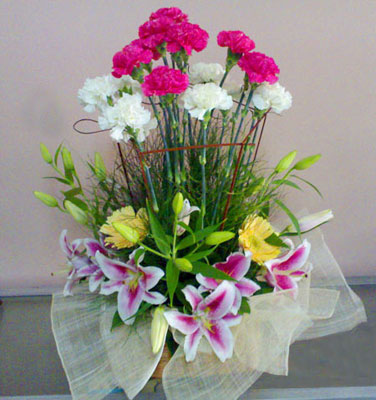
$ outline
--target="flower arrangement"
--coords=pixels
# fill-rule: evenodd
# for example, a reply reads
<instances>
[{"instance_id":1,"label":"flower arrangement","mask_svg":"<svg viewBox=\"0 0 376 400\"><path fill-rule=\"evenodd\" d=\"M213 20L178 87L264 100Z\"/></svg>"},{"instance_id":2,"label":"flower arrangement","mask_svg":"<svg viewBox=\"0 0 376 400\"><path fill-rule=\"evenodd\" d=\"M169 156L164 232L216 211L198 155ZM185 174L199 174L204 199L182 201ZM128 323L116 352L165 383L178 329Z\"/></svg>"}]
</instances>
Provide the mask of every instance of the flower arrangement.
<instances>
[{"instance_id":1,"label":"flower arrangement","mask_svg":"<svg viewBox=\"0 0 376 400\"><path fill-rule=\"evenodd\" d=\"M125 333L134 341L142 328L149 338L143 345L133 347L147 355L150 368L132 379L138 382L136 390L128 381L124 388L131 399L138 393L154 371L166 343L173 357L184 357L181 378L199 364L198 357L210 353L212 363L228 365L235 356L234 349L241 335L247 336L243 329L257 308L257 299L283 299L290 302L292 308L301 304L315 266L310 262L311 242L302 236L333 218L330 209L298 219L281 198L283 189L301 190L300 183L308 184L319 194L318 188L298 175L318 161L321 155L313 155L296 161L296 151L289 152L274 168L267 168L256 159L267 117L271 113L279 114L291 107L292 96L279 82L279 68L273 59L255 50L255 42L241 31L221 31L217 37L218 46L228 49L224 65L213 63L190 64L190 56L205 49L210 35L199 26L192 23L180 9L173 7L157 10L139 29L139 37L113 56L112 74L87 80L78 93L79 102L87 112L97 112L100 132L109 132L119 154L112 168L107 169L98 151L88 163L91 175L87 185L82 184L70 152L65 146L60 145L53 157L45 145L41 144L42 158L57 172L56 180L66 187L62 202L45 193L35 191L35 196L45 204L68 214L91 231L91 237L69 242L66 229L60 235L60 245L67 258L69 272L60 305L78 303L83 295L101 302L103 316L111 310L111 321L104 326L103 341ZM69 373L69 365L77 355L66 356L57 324L59 317L55 307L55 336L70 381L73 397L85 398ZM290 222L278 230L271 221L277 209L286 214ZM178 398L171 388L171 368L166 367L164 377L169 398ZM244 72L242 83L229 81L231 71L237 68ZM102 398L105 394L102 386L100 394L88 391L88 398ZM190 398L200 398L205 389L196 388ZM128 363L142 363L142 358L127 359ZM82 321L76 321L83 333L85 328Z\"/></svg>"}]
</instances>

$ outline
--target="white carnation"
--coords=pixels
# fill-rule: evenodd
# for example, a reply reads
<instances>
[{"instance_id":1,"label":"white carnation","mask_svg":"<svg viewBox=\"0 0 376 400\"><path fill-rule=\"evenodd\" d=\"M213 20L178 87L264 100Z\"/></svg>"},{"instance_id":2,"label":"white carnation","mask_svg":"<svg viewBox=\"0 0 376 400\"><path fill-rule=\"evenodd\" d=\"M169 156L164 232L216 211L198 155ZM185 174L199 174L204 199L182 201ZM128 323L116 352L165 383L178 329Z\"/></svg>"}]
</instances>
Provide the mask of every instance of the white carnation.
<instances>
[{"instance_id":1,"label":"white carnation","mask_svg":"<svg viewBox=\"0 0 376 400\"><path fill-rule=\"evenodd\" d=\"M124 75L120 78L114 78L116 83L119 90L124 88L125 87L132 89L133 94L142 92L140 83L128 75Z\"/></svg>"},{"instance_id":2,"label":"white carnation","mask_svg":"<svg viewBox=\"0 0 376 400\"><path fill-rule=\"evenodd\" d=\"M274 113L280 114L281 112L290 108L292 104L292 97L290 93L282 86L278 82L271 85L267 83L264 83L257 87L254 93L252 98L252 102L255 107L260 110L265 110L271 108Z\"/></svg>"},{"instance_id":3,"label":"white carnation","mask_svg":"<svg viewBox=\"0 0 376 400\"><path fill-rule=\"evenodd\" d=\"M223 85L223 87L232 98L236 100L239 100L243 89L242 85L237 83L237 82L229 80L226 80Z\"/></svg>"},{"instance_id":4,"label":"white carnation","mask_svg":"<svg viewBox=\"0 0 376 400\"><path fill-rule=\"evenodd\" d=\"M214 83L206 83L204 84L198 84L186 90L182 97L182 100L184 104L184 108L187 109L192 116L197 118L202 121L206 112L215 109L228 110L232 107L233 103L232 97L228 95L227 91Z\"/></svg>"},{"instance_id":5,"label":"white carnation","mask_svg":"<svg viewBox=\"0 0 376 400\"><path fill-rule=\"evenodd\" d=\"M217 63L208 63L198 62L200 63L193 64L190 69L189 73L189 77L190 83L195 84L212 82L219 83L223 76L225 71L221 65Z\"/></svg>"},{"instance_id":6,"label":"white carnation","mask_svg":"<svg viewBox=\"0 0 376 400\"><path fill-rule=\"evenodd\" d=\"M79 103L83 106L85 111L89 112L93 112L97 109L102 111L102 108L107 106L107 97L112 97L119 89L117 80L111 75L105 75L107 76L102 76L91 79L91 78L86 79L84 85L78 92L78 97Z\"/></svg>"},{"instance_id":7,"label":"white carnation","mask_svg":"<svg viewBox=\"0 0 376 400\"><path fill-rule=\"evenodd\" d=\"M130 128L137 136L137 140L141 142L145 140L150 130L156 128L157 122L155 118L151 119L151 112L142 106L142 98L140 94L137 93L133 95L124 94L116 103L113 107L109 106L103 110L103 115L99 117L98 122L101 129L111 129L111 136L114 140L119 141L124 140L126 143L131 137L131 132L127 132L125 128Z\"/></svg>"}]
</instances>

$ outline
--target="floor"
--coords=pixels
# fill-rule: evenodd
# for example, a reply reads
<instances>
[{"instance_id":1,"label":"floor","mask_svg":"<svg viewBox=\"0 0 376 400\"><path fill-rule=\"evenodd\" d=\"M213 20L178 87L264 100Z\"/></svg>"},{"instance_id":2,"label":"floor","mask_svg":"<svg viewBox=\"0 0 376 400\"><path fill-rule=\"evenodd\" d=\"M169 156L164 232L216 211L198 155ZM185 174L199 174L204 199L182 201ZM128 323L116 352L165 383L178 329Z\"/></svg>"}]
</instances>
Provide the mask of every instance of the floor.
<instances>
[{"instance_id":1,"label":"floor","mask_svg":"<svg viewBox=\"0 0 376 400\"><path fill-rule=\"evenodd\" d=\"M366 387L376 388L376 285L359 285L352 288L363 300L367 311L368 323L360 325L352 331L307 342L298 342L292 346L290 354L290 370L288 378L265 374L253 386L252 393L258 393L257 389L267 389L270 394L276 389L286 389L283 393L303 392L298 388L306 388L312 391L318 388L343 388L343 392L351 389L355 394L359 387L359 394ZM3 299L3 303L0 307L0 398L7 396L22 396L26 399L33 395L44 399L48 395L69 395L68 385L56 351L50 325L50 296L34 296L32 297L8 297ZM340 398L376 398L376 392L374 397L337 397ZM329 396L316 398L335 399ZM302 395L293 398L309 398ZM65 400L70 397L62 396Z\"/></svg>"}]
</instances>

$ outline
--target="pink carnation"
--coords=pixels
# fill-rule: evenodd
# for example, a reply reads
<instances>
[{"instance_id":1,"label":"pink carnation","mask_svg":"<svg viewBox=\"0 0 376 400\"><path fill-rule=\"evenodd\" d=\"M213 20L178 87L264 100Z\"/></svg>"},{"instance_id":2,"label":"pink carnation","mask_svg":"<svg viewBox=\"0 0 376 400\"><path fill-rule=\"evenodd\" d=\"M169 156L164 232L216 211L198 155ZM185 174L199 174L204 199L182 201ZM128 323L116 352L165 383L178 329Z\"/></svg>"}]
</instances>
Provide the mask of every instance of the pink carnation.
<instances>
[{"instance_id":1,"label":"pink carnation","mask_svg":"<svg viewBox=\"0 0 376 400\"><path fill-rule=\"evenodd\" d=\"M113 70L112 74L114 77L119 78L124 75L128 75L132 74L134 67L140 67L141 62L146 64L150 63L153 57L153 52L140 46L140 45L135 43L131 44L124 47L122 51L116 53L113 58Z\"/></svg>"},{"instance_id":2,"label":"pink carnation","mask_svg":"<svg viewBox=\"0 0 376 400\"><path fill-rule=\"evenodd\" d=\"M244 54L238 62L240 68L247 73L250 82L252 83L256 82L257 83L267 82L273 84L278 81L278 77L276 76L280 71L273 58L269 57L264 54L257 52L249 52L251 53Z\"/></svg>"},{"instance_id":3,"label":"pink carnation","mask_svg":"<svg viewBox=\"0 0 376 400\"><path fill-rule=\"evenodd\" d=\"M241 31L221 31L217 37L217 42L220 47L229 47L232 53L247 53L255 48L255 44L253 40L252 40L246 35Z\"/></svg>"},{"instance_id":4,"label":"pink carnation","mask_svg":"<svg viewBox=\"0 0 376 400\"><path fill-rule=\"evenodd\" d=\"M166 95L171 93L174 94L179 94L183 92L188 88L189 82L188 75L183 73L179 70L173 69L166 66L159 66L154 69L149 75L145 77L144 82L141 86L144 96L150 96L154 95L161 96Z\"/></svg>"},{"instance_id":5,"label":"pink carnation","mask_svg":"<svg viewBox=\"0 0 376 400\"><path fill-rule=\"evenodd\" d=\"M182 12L183 11L176 7L172 7L168 8L161 8L155 12L153 12L150 16L149 21L158 19L162 17L167 17L177 23L183 22L187 22L188 20L188 16Z\"/></svg>"},{"instance_id":6,"label":"pink carnation","mask_svg":"<svg viewBox=\"0 0 376 400\"><path fill-rule=\"evenodd\" d=\"M206 48L208 41L209 36L207 32L200 27L199 25L186 22L177 25L173 25L169 31L167 37L167 50L172 53L174 53L184 49L188 55L192 55L192 50L199 52Z\"/></svg>"}]
</instances>

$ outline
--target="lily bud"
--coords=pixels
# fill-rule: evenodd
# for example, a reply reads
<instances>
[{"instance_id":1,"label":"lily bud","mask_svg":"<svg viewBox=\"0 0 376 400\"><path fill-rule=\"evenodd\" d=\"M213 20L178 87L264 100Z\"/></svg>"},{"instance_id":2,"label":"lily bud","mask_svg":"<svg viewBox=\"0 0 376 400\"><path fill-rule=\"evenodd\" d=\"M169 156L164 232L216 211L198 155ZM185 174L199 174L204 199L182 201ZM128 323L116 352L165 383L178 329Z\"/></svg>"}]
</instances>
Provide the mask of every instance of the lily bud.
<instances>
[{"instance_id":1,"label":"lily bud","mask_svg":"<svg viewBox=\"0 0 376 400\"><path fill-rule=\"evenodd\" d=\"M193 267L191 263L188 259L184 258L178 258L174 260L174 263L178 269L184 272L191 272L193 268Z\"/></svg>"},{"instance_id":2,"label":"lily bud","mask_svg":"<svg viewBox=\"0 0 376 400\"><path fill-rule=\"evenodd\" d=\"M80 208L69 200L64 201L64 206L75 220L77 222L81 224L86 225L88 221L88 217L87 213Z\"/></svg>"},{"instance_id":3,"label":"lily bud","mask_svg":"<svg viewBox=\"0 0 376 400\"><path fill-rule=\"evenodd\" d=\"M71 154L68 149L64 148L63 148L62 152L62 156L64 167L68 170L72 170L74 169L74 165L73 160Z\"/></svg>"},{"instance_id":4,"label":"lily bud","mask_svg":"<svg viewBox=\"0 0 376 400\"><path fill-rule=\"evenodd\" d=\"M332 210L328 209L320 212L314 213L299 219L298 221L300 229L302 233L309 231L329 221L334 218ZM290 233L297 233L293 225L289 225L285 230Z\"/></svg>"},{"instance_id":5,"label":"lily bud","mask_svg":"<svg viewBox=\"0 0 376 400\"><path fill-rule=\"evenodd\" d=\"M307 169L315 163L321 158L321 154L316 154L318 155L313 155L305 158L299 161L294 165L293 169L298 170L303 170Z\"/></svg>"},{"instance_id":6,"label":"lily bud","mask_svg":"<svg viewBox=\"0 0 376 400\"><path fill-rule=\"evenodd\" d=\"M175 214L176 215L177 215L181 212L183 208L184 200L182 193L178 192L173 198L172 207Z\"/></svg>"},{"instance_id":7,"label":"lily bud","mask_svg":"<svg viewBox=\"0 0 376 400\"><path fill-rule=\"evenodd\" d=\"M214 232L210 234L206 237L205 242L208 245L218 245L222 243L232 239L235 235L235 233L228 231L221 231L217 232Z\"/></svg>"},{"instance_id":8,"label":"lily bud","mask_svg":"<svg viewBox=\"0 0 376 400\"><path fill-rule=\"evenodd\" d=\"M297 153L297 151L293 151L289 153L284 157L280 160L275 169L276 172L279 173L285 171L290 166L292 162L295 158Z\"/></svg>"},{"instance_id":9,"label":"lily bud","mask_svg":"<svg viewBox=\"0 0 376 400\"><path fill-rule=\"evenodd\" d=\"M116 231L128 241L135 244L139 241L140 236L138 232L133 228L123 223L117 222L113 222L112 225Z\"/></svg>"},{"instance_id":10,"label":"lily bud","mask_svg":"<svg viewBox=\"0 0 376 400\"><path fill-rule=\"evenodd\" d=\"M168 323L164 316L164 306L160 306L155 309L151 325L151 338L152 350L154 354L158 353L162 346L163 346L168 328Z\"/></svg>"},{"instance_id":11,"label":"lily bud","mask_svg":"<svg viewBox=\"0 0 376 400\"><path fill-rule=\"evenodd\" d=\"M96 152L95 153L95 174L99 180L99 181L103 181L106 177L106 168L100 153Z\"/></svg>"},{"instance_id":12,"label":"lily bud","mask_svg":"<svg viewBox=\"0 0 376 400\"><path fill-rule=\"evenodd\" d=\"M38 191L34 191L33 193L36 198L49 207L57 207L58 205L58 201L52 196L48 194Z\"/></svg>"},{"instance_id":13,"label":"lily bud","mask_svg":"<svg viewBox=\"0 0 376 400\"><path fill-rule=\"evenodd\" d=\"M42 157L46 163L51 164L52 162L52 157L49 151L46 146L42 143L40 143L40 150Z\"/></svg>"}]
</instances>

